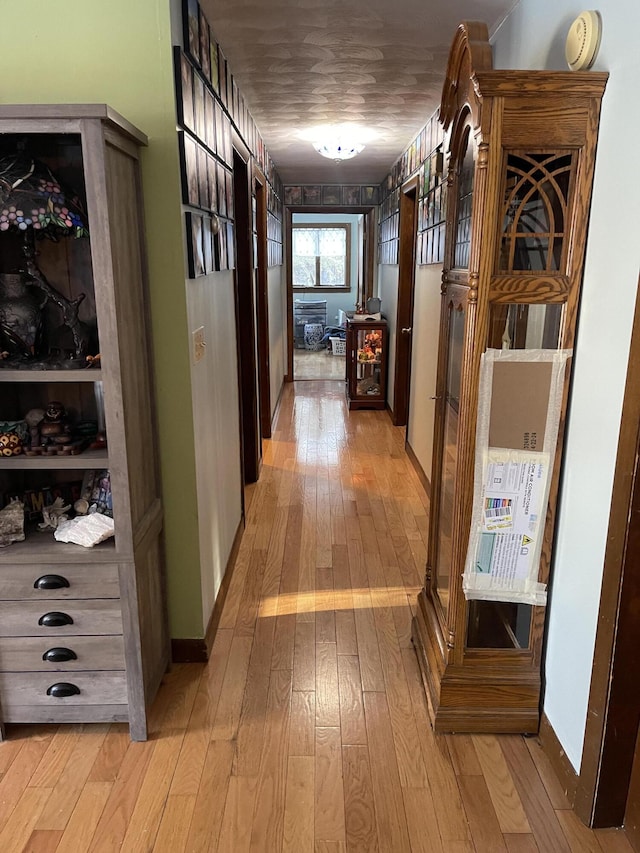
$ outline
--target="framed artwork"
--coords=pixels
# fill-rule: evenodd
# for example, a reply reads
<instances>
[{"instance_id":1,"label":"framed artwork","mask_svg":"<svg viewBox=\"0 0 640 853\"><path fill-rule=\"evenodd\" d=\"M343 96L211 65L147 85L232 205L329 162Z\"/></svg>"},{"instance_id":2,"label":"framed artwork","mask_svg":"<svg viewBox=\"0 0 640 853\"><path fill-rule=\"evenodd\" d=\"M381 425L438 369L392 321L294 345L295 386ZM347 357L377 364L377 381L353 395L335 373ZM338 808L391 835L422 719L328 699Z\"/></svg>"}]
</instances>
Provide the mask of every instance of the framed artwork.
<instances>
[{"instance_id":1,"label":"framed artwork","mask_svg":"<svg viewBox=\"0 0 640 853\"><path fill-rule=\"evenodd\" d=\"M199 5L198 0L183 0L183 36L185 49L193 60L199 65L200 61L199 9Z\"/></svg>"},{"instance_id":2,"label":"framed artwork","mask_svg":"<svg viewBox=\"0 0 640 853\"><path fill-rule=\"evenodd\" d=\"M195 129L196 136L204 142L205 140L205 119L204 96L204 81L197 72L194 75L194 107Z\"/></svg>"},{"instance_id":3,"label":"framed artwork","mask_svg":"<svg viewBox=\"0 0 640 853\"><path fill-rule=\"evenodd\" d=\"M215 212L218 208L217 203L217 195L218 191L217 186L217 161L211 156L207 156L207 171L209 192L210 206L211 211Z\"/></svg>"},{"instance_id":4,"label":"framed artwork","mask_svg":"<svg viewBox=\"0 0 640 853\"><path fill-rule=\"evenodd\" d=\"M178 135L181 170L182 188L182 203L192 206L199 206L199 189L197 155L197 144L193 138L187 133L180 131Z\"/></svg>"},{"instance_id":5,"label":"framed artwork","mask_svg":"<svg viewBox=\"0 0 640 853\"><path fill-rule=\"evenodd\" d=\"M209 33L209 26L203 10L199 7L199 45L200 65L205 79L210 82L211 77L210 56Z\"/></svg>"},{"instance_id":6,"label":"framed artwork","mask_svg":"<svg viewBox=\"0 0 640 853\"><path fill-rule=\"evenodd\" d=\"M203 220L202 236L203 242L203 251L204 271L205 275L214 272L213 253L213 237L211 229L211 219L208 217L204 217Z\"/></svg>"},{"instance_id":7,"label":"framed artwork","mask_svg":"<svg viewBox=\"0 0 640 853\"><path fill-rule=\"evenodd\" d=\"M227 213L226 206L226 171L223 165L217 162L217 205L218 213L225 218Z\"/></svg>"},{"instance_id":8,"label":"framed artwork","mask_svg":"<svg viewBox=\"0 0 640 853\"><path fill-rule=\"evenodd\" d=\"M210 81L213 88L216 93L219 93L219 89L218 46L212 31L209 27L210 69Z\"/></svg>"},{"instance_id":9,"label":"framed artwork","mask_svg":"<svg viewBox=\"0 0 640 853\"><path fill-rule=\"evenodd\" d=\"M303 204L308 205L321 205L321 193L322 187L318 185L309 185L303 187Z\"/></svg>"},{"instance_id":10,"label":"framed artwork","mask_svg":"<svg viewBox=\"0 0 640 853\"><path fill-rule=\"evenodd\" d=\"M362 186L361 189L361 202L364 204L377 204L379 195L378 190L378 186Z\"/></svg>"},{"instance_id":11,"label":"framed artwork","mask_svg":"<svg viewBox=\"0 0 640 853\"><path fill-rule=\"evenodd\" d=\"M227 249L227 269L235 269L235 250L234 227L233 222L227 222L226 227L227 237L226 241Z\"/></svg>"},{"instance_id":12,"label":"framed artwork","mask_svg":"<svg viewBox=\"0 0 640 853\"><path fill-rule=\"evenodd\" d=\"M360 186L343 186L342 191L343 197L342 201L344 205L354 206L360 204Z\"/></svg>"},{"instance_id":13,"label":"framed artwork","mask_svg":"<svg viewBox=\"0 0 640 853\"><path fill-rule=\"evenodd\" d=\"M302 204L302 187L298 186L284 186L284 205L298 205Z\"/></svg>"},{"instance_id":14,"label":"framed artwork","mask_svg":"<svg viewBox=\"0 0 640 853\"><path fill-rule=\"evenodd\" d=\"M207 163L208 155L204 148L198 145L197 150L198 183L199 191L199 207L206 210L210 210L210 199L208 185L208 176Z\"/></svg>"},{"instance_id":15,"label":"framed artwork","mask_svg":"<svg viewBox=\"0 0 640 853\"><path fill-rule=\"evenodd\" d=\"M215 151L222 160L224 157L224 147L225 143L224 134L224 114L220 105L216 100L215 105L215 115L216 137Z\"/></svg>"},{"instance_id":16,"label":"framed artwork","mask_svg":"<svg viewBox=\"0 0 640 853\"><path fill-rule=\"evenodd\" d=\"M233 219L234 215L233 183L233 176L232 172L225 170L226 207L226 214L229 219Z\"/></svg>"},{"instance_id":17,"label":"framed artwork","mask_svg":"<svg viewBox=\"0 0 640 853\"><path fill-rule=\"evenodd\" d=\"M322 187L322 204L327 205L337 205L341 204L341 186L332 186L328 185Z\"/></svg>"},{"instance_id":18,"label":"framed artwork","mask_svg":"<svg viewBox=\"0 0 640 853\"><path fill-rule=\"evenodd\" d=\"M228 268L227 245L227 231L224 223L220 223L220 227L217 235L218 241L219 263L219 270L225 270Z\"/></svg>"},{"instance_id":19,"label":"framed artwork","mask_svg":"<svg viewBox=\"0 0 640 853\"><path fill-rule=\"evenodd\" d=\"M189 278L196 278L204 274L204 263L203 226L203 217L199 214L188 212L185 215L186 220Z\"/></svg>"},{"instance_id":20,"label":"framed artwork","mask_svg":"<svg viewBox=\"0 0 640 853\"><path fill-rule=\"evenodd\" d=\"M215 214L209 219L208 223L212 248L212 260L213 270L220 270L219 243L218 235L220 230L220 219Z\"/></svg>"},{"instance_id":21,"label":"framed artwork","mask_svg":"<svg viewBox=\"0 0 640 853\"><path fill-rule=\"evenodd\" d=\"M176 90L176 99L178 123L192 131L195 131L193 99L193 68L187 56L183 53L179 47L174 47L174 63Z\"/></svg>"},{"instance_id":22,"label":"framed artwork","mask_svg":"<svg viewBox=\"0 0 640 853\"><path fill-rule=\"evenodd\" d=\"M220 98L224 106L227 107L227 66L226 59L220 45L218 45L218 59L219 81L219 90Z\"/></svg>"},{"instance_id":23,"label":"framed artwork","mask_svg":"<svg viewBox=\"0 0 640 853\"><path fill-rule=\"evenodd\" d=\"M211 92L205 86L204 97L205 127L205 143L209 149L215 151L216 140L215 137L215 113L214 98Z\"/></svg>"},{"instance_id":24,"label":"framed artwork","mask_svg":"<svg viewBox=\"0 0 640 853\"><path fill-rule=\"evenodd\" d=\"M230 121L227 115L223 113L223 150L224 148L223 158L227 165L231 166L233 161L231 126Z\"/></svg>"}]
</instances>

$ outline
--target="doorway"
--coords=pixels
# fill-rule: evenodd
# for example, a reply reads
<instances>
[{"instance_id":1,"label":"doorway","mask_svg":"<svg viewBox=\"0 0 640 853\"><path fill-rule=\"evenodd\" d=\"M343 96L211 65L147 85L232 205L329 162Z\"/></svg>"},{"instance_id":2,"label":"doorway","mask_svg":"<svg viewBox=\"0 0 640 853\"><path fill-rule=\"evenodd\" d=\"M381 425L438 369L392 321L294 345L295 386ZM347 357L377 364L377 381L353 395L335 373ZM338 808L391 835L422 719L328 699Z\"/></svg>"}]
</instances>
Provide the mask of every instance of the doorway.
<instances>
[{"instance_id":1,"label":"doorway","mask_svg":"<svg viewBox=\"0 0 640 853\"><path fill-rule=\"evenodd\" d=\"M345 324L348 313L353 312L362 289L364 274L364 217L362 213L293 213L291 221L291 258L293 377L295 381L311 379L344 381L346 373L345 364Z\"/></svg>"},{"instance_id":2,"label":"doorway","mask_svg":"<svg viewBox=\"0 0 640 853\"><path fill-rule=\"evenodd\" d=\"M640 721L640 693L638 689L637 667L640 639L640 465L640 285L634 318L614 480L597 631L583 751L574 804L575 811L585 823L593 827L629 826L628 838L640 852L640 754L637 746Z\"/></svg>"},{"instance_id":3,"label":"doorway","mask_svg":"<svg viewBox=\"0 0 640 853\"><path fill-rule=\"evenodd\" d=\"M355 310L355 305L364 303L368 297L373 295L377 230L376 208L370 207L331 208L329 213L327 208L289 207L285 210L287 261L287 328L288 332L287 381L309 379L332 379L344 382L346 374L344 338L346 314ZM349 272L349 285L322 287L321 259L314 262L320 285L294 287L293 268L293 230L295 225L301 226L306 224L312 227L316 225L330 227L348 223L350 234L349 263L344 265ZM315 326L321 329L309 329L305 342L305 326ZM311 264L307 260L307 275ZM322 336L316 340L320 330Z\"/></svg>"},{"instance_id":4,"label":"doorway","mask_svg":"<svg viewBox=\"0 0 640 853\"><path fill-rule=\"evenodd\" d=\"M258 397L255 280L253 260L253 240L250 166L250 154L240 139L234 135L233 164L233 196L236 251L235 286L236 318L240 410L240 430L243 483L248 484L258 481L262 457L262 443L258 411Z\"/></svg>"},{"instance_id":5,"label":"doorway","mask_svg":"<svg viewBox=\"0 0 640 853\"><path fill-rule=\"evenodd\" d=\"M411 362L416 256L417 210L418 176L408 181L401 187L399 213L398 297L395 336L395 356L392 419L395 426L406 426L408 422L411 378Z\"/></svg>"}]
</instances>

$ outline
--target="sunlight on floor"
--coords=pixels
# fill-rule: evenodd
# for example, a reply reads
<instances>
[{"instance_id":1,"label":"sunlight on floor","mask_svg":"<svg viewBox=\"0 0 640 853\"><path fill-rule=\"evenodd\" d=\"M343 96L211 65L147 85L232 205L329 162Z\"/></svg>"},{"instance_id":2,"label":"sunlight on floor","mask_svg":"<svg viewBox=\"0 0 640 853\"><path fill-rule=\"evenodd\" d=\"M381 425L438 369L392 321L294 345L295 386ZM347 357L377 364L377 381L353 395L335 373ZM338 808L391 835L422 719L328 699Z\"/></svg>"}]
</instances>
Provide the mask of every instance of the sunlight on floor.
<instances>
[{"instance_id":1,"label":"sunlight on floor","mask_svg":"<svg viewBox=\"0 0 640 853\"><path fill-rule=\"evenodd\" d=\"M407 596L416 596L421 588L417 586L415 588L393 587L349 589L315 590L284 594L264 598L260 605L259 618L266 618L289 614L297 614L307 612L398 607L407 607Z\"/></svg>"}]
</instances>

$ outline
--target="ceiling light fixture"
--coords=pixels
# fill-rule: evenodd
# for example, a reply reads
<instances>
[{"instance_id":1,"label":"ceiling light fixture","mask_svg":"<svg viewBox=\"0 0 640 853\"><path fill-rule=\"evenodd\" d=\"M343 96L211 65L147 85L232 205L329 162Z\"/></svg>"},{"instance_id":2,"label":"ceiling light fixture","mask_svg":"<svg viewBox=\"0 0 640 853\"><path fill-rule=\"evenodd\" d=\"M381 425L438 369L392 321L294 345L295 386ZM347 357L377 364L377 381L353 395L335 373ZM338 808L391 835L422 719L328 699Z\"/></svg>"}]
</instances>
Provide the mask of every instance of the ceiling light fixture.
<instances>
[{"instance_id":1,"label":"ceiling light fixture","mask_svg":"<svg viewBox=\"0 0 640 853\"><path fill-rule=\"evenodd\" d=\"M332 140L327 139L316 141L312 143L315 150L320 154L328 159L332 159L337 162L353 158L363 150L365 146L363 144L350 142L339 138Z\"/></svg>"}]
</instances>

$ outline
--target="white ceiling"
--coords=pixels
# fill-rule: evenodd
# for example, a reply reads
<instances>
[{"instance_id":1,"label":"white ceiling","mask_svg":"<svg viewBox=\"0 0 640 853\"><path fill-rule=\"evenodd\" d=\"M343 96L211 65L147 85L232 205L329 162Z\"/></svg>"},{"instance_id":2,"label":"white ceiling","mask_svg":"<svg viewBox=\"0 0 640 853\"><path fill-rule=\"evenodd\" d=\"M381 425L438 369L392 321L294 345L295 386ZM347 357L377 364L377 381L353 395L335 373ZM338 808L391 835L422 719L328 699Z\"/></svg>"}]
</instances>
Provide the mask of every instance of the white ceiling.
<instances>
[{"instance_id":1,"label":"white ceiling","mask_svg":"<svg viewBox=\"0 0 640 853\"><path fill-rule=\"evenodd\" d=\"M484 20L492 33L518 0L199 0L226 57L230 68L284 183L379 183L438 106L448 52L457 25L464 20ZM351 124L374 135L359 156L339 164L322 157L299 135L325 124Z\"/></svg>"}]
</instances>

